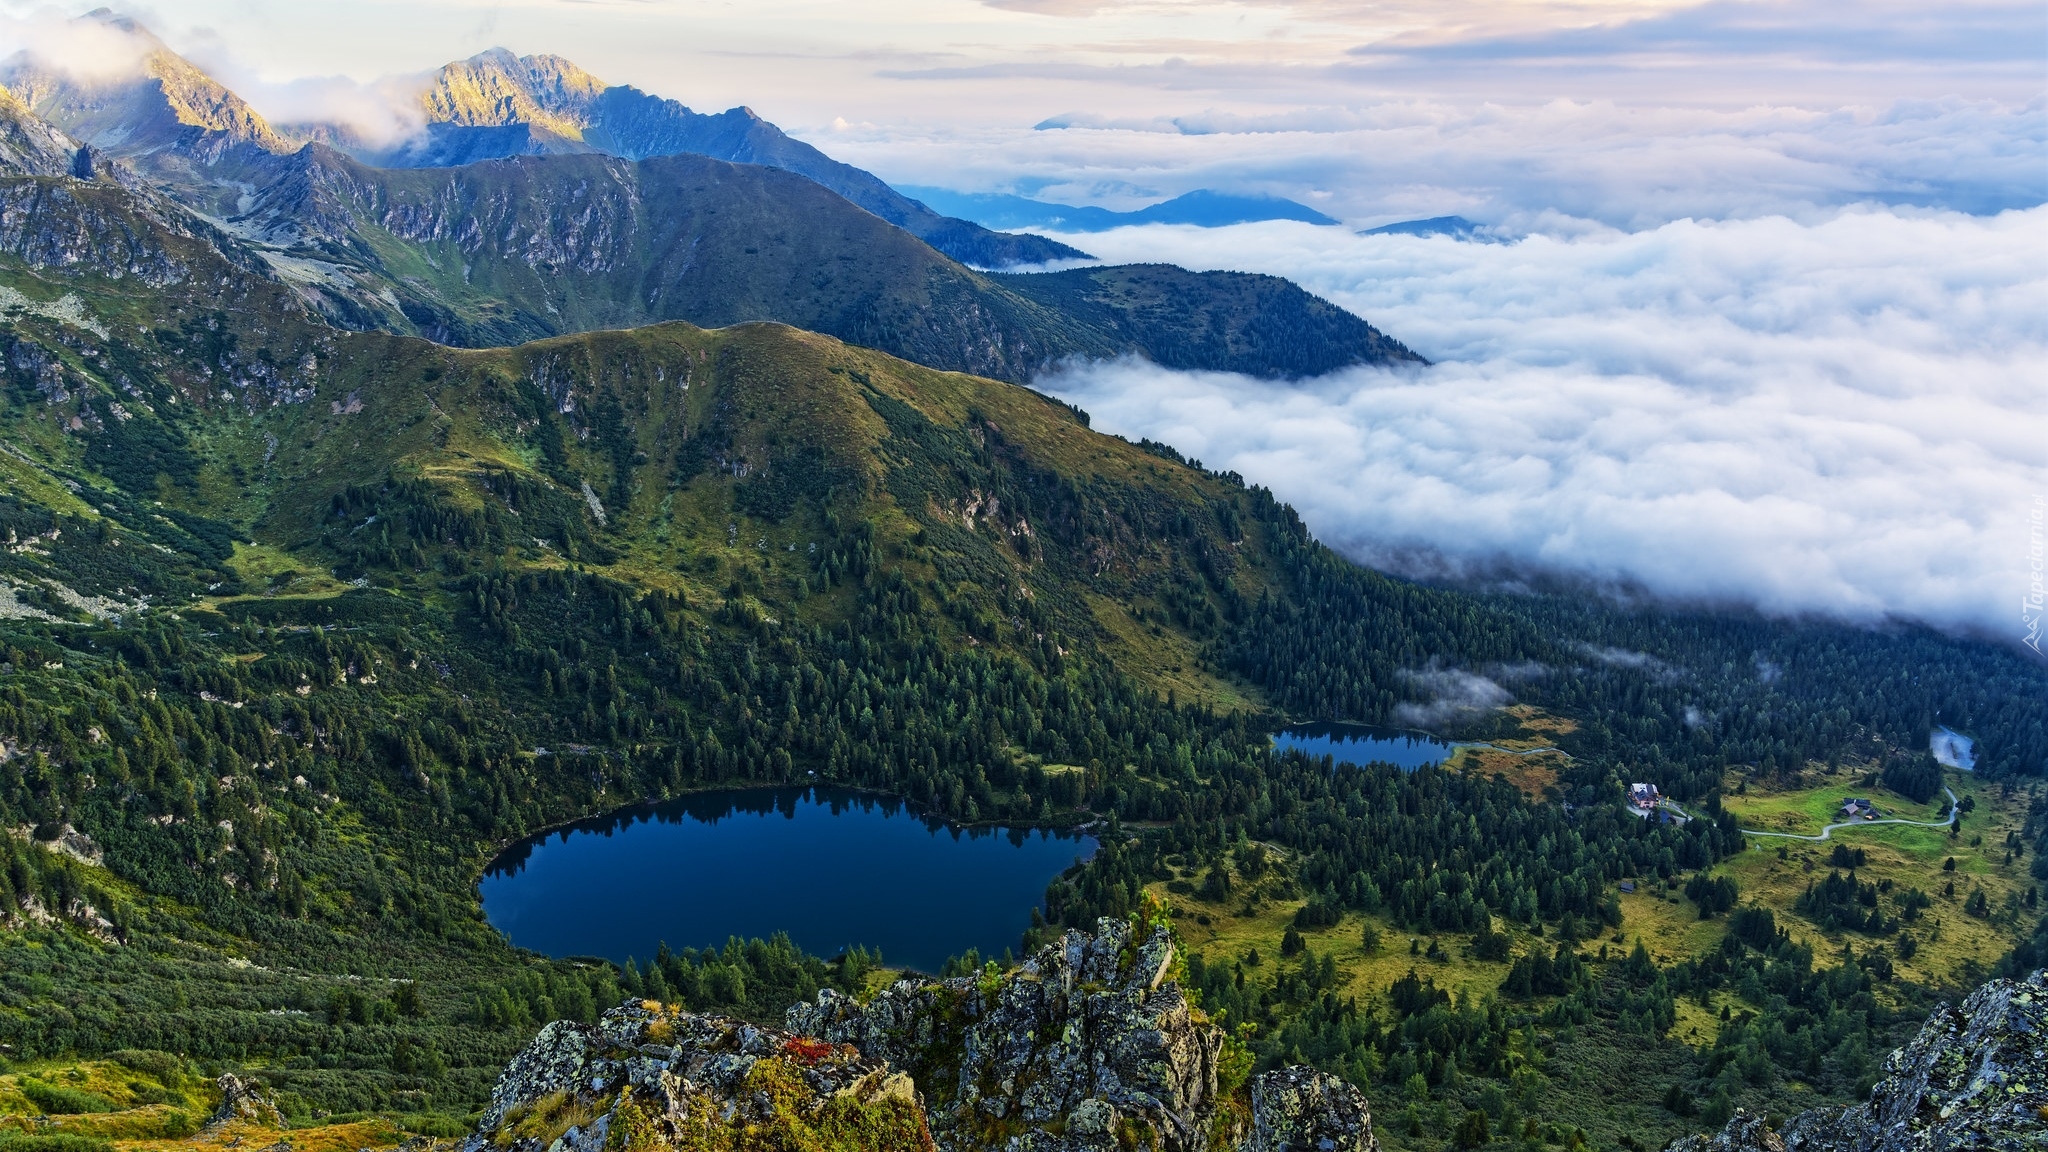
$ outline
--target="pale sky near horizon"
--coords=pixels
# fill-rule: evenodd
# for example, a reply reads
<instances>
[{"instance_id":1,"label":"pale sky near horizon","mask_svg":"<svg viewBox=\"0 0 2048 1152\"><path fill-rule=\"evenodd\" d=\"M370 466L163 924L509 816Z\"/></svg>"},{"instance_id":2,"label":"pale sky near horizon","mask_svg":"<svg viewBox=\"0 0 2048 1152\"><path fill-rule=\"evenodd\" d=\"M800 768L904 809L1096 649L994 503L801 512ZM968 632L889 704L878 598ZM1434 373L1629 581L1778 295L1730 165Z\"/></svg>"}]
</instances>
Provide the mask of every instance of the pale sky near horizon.
<instances>
[{"instance_id":1,"label":"pale sky near horizon","mask_svg":"<svg viewBox=\"0 0 2048 1152\"><path fill-rule=\"evenodd\" d=\"M893 181L1129 207L1200 187L1291 196L1361 225L1441 209L1498 218L1550 212L1635 228L1687 216L1729 217L1865 200L1984 211L2039 202L2048 186L2042 151L2048 9L2035 2L1976 0L1933 6L1890 0L1297 0L897 0L859 4L788 0L146 0L121 6L278 121L360 114L386 103L367 81L420 73L491 46L564 55L611 83L629 83L707 112L745 104L802 138ZM98 0L0 0L0 52L34 41Z\"/></svg>"},{"instance_id":2,"label":"pale sky near horizon","mask_svg":"<svg viewBox=\"0 0 2048 1152\"><path fill-rule=\"evenodd\" d=\"M875 118L1034 120L1079 109L1111 115L1182 113L1193 103L1278 107L1404 94L1523 103L1560 98L1741 107L1756 103L1840 104L1949 96L2023 101L2040 92L2044 23L2040 4L1986 0L1942 5L1765 0L1389 0L1385 2L1146 0L896 0L860 4L823 0L154 0L125 6L187 53L229 55L268 81L338 73L358 79L425 69L493 45L566 54L600 75L712 108L753 101L801 123Z\"/></svg>"}]
</instances>

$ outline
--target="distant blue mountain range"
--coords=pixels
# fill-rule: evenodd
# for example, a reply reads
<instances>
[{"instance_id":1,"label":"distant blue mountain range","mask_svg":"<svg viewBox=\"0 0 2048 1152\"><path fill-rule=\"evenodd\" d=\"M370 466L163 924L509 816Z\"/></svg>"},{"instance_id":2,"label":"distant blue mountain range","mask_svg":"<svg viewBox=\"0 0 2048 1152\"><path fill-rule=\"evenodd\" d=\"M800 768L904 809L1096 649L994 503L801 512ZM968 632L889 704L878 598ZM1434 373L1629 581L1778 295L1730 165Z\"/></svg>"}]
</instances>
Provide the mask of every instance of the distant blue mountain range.
<instances>
[{"instance_id":1,"label":"distant blue mountain range","mask_svg":"<svg viewBox=\"0 0 2048 1152\"><path fill-rule=\"evenodd\" d=\"M1156 224L1185 224L1206 227L1275 220L1299 221L1319 225L1334 225L1340 222L1303 204L1285 198L1237 196L1202 189L1134 211L1120 212L1094 206L1074 206L1040 201L1016 195L963 193L941 188L924 186L898 186L898 190L940 213L969 220L994 229L1043 228L1069 232L1096 232L1129 225Z\"/></svg>"},{"instance_id":2,"label":"distant blue mountain range","mask_svg":"<svg viewBox=\"0 0 2048 1152\"><path fill-rule=\"evenodd\" d=\"M1481 226L1461 216L1454 215L1393 223L1361 231L1360 235L1408 235L1421 237L1448 236L1461 240L1473 238Z\"/></svg>"}]
</instances>

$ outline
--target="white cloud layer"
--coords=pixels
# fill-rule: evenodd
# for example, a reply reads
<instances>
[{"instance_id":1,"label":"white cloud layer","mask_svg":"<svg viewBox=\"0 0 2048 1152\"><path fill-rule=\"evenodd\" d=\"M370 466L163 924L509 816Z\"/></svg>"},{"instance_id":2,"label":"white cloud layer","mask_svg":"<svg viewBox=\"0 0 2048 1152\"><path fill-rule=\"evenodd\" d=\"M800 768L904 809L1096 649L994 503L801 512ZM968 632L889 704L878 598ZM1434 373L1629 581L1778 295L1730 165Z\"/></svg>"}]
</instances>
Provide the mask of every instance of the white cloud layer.
<instances>
[{"instance_id":1,"label":"white cloud layer","mask_svg":"<svg viewBox=\"0 0 2048 1152\"><path fill-rule=\"evenodd\" d=\"M1069 368L1039 385L1090 410L1099 429L1154 438L1276 490L1333 546L1380 567L1420 574L1556 572L1674 597L1860 620L1897 617L2017 638L2028 506L2048 482L2048 207L1985 217L1861 208L1809 220L1681 221L1631 235L1602 231L1495 246L1268 223L1216 230L1152 227L1086 236L1085 243L1111 261L1148 259L1285 274L1359 313L1438 363L1415 371L1356 370L1298 384L1184 373L1132 361Z\"/></svg>"},{"instance_id":2,"label":"white cloud layer","mask_svg":"<svg viewBox=\"0 0 2048 1152\"><path fill-rule=\"evenodd\" d=\"M1517 223L1535 214L1558 213L1624 228L1644 228L1687 217L1724 218L1812 212L1868 200L1989 213L2048 201L2048 100L2022 104L1944 99L1822 110L1770 105L1728 110L1560 100L1521 106L1408 99L1361 106L1316 108L1258 117L1210 111L1152 120L1065 117L1077 127L1037 130L1003 127L916 134L888 128L836 133L817 141L836 156L903 183L1028 194L1061 202L1130 208L1203 187L1292 197L1356 226L1455 213L1488 223Z\"/></svg>"},{"instance_id":3,"label":"white cloud layer","mask_svg":"<svg viewBox=\"0 0 2048 1152\"><path fill-rule=\"evenodd\" d=\"M429 82L422 76L398 76L364 83L345 76L315 76L273 81L226 52L215 55L203 50L193 54L194 62L258 109L272 122L287 129L304 124L331 124L349 129L357 139L372 147L391 147L423 133L427 116L418 98Z\"/></svg>"},{"instance_id":4,"label":"white cloud layer","mask_svg":"<svg viewBox=\"0 0 2048 1152\"><path fill-rule=\"evenodd\" d=\"M1434 731L1454 720L1500 708L1512 702L1513 697L1506 689L1488 677L1456 669L1433 668L1428 670L1403 672L1403 679L1426 698L1421 702L1407 701L1397 705L1393 717L1397 725Z\"/></svg>"},{"instance_id":5,"label":"white cloud layer","mask_svg":"<svg viewBox=\"0 0 2048 1152\"><path fill-rule=\"evenodd\" d=\"M55 9L37 8L17 12L0 9L0 60L22 53L82 81L106 81L139 73L147 47L127 33L97 21L78 21Z\"/></svg>"}]
</instances>

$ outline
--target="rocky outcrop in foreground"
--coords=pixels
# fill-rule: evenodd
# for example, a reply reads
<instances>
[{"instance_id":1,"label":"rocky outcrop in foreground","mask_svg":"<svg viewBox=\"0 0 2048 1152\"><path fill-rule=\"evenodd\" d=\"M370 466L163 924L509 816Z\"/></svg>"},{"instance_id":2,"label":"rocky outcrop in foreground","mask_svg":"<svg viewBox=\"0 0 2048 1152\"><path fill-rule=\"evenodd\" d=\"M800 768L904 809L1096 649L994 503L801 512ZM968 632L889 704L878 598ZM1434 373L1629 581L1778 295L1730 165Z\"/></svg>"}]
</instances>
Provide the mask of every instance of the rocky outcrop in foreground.
<instances>
[{"instance_id":1,"label":"rocky outcrop in foreground","mask_svg":"<svg viewBox=\"0 0 2048 1152\"><path fill-rule=\"evenodd\" d=\"M1773 1133L1758 1116L1739 1114L1717 1135L1688 1137L1672 1144L1670 1152L1944 1152L1963 1149L2011 1152L2048 1148L2048 970L2040 970L2024 981L1993 980L1969 996L1958 1009L1944 1005L1931 1016L1914 1040L1888 1057L1885 1074L1865 1103L1847 1108L1814 1109L1797 1115Z\"/></svg>"},{"instance_id":2,"label":"rocky outcrop in foreground","mask_svg":"<svg viewBox=\"0 0 2048 1152\"><path fill-rule=\"evenodd\" d=\"M1371 1127L1371 1118L1362 1093L1341 1080L1309 1068L1297 1066L1267 1072L1254 1080L1252 1086L1252 1128L1249 1140L1241 1146L1240 1152L1308 1152L1335 1149L1371 1152L1379 1147Z\"/></svg>"},{"instance_id":3,"label":"rocky outcrop in foreground","mask_svg":"<svg viewBox=\"0 0 2048 1152\"><path fill-rule=\"evenodd\" d=\"M1143 1134L1163 1152L1205 1148L1217 1115L1223 1032L1193 1011L1179 987L1167 979L1175 954L1169 933L1158 929L1137 940L1126 922L1104 919L1093 937L1074 930L1039 951L1009 976L995 980L900 981L863 1004L830 990L788 1010L789 1029L857 1048L911 1073L932 1101L934 1133L947 1148L1002 1147L1012 1135L1033 1151L1094 1148L1126 1128Z\"/></svg>"},{"instance_id":4,"label":"rocky outcrop in foreground","mask_svg":"<svg viewBox=\"0 0 2048 1152\"><path fill-rule=\"evenodd\" d=\"M1170 976L1176 956L1168 932L1102 919L1094 936L1072 931L1011 972L947 980L905 979L862 1002L830 991L790 1009L782 1031L634 1000L604 1014L598 1025L553 1022L508 1066L466 1152L576 1152L826 1147L854 1152L1109 1152L1138 1147L1163 1152L1377 1152L1367 1103L1355 1087L1311 1069L1288 1067L1245 1081L1221 1029L1192 1007Z\"/></svg>"},{"instance_id":5,"label":"rocky outcrop in foreground","mask_svg":"<svg viewBox=\"0 0 2048 1152\"><path fill-rule=\"evenodd\" d=\"M464 1146L464 1152L601 1152L608 1148L717 1152L759 1148L829 1148L855 1152L930 1152L933 1146L917 1094L908 1078L852 1050L726 1017L685 1013L651 1001L629 1002L605 1013L595 1027L562 1020L549 1024L503 1072L475 1135Z\"/></svg>"}]
</instances>

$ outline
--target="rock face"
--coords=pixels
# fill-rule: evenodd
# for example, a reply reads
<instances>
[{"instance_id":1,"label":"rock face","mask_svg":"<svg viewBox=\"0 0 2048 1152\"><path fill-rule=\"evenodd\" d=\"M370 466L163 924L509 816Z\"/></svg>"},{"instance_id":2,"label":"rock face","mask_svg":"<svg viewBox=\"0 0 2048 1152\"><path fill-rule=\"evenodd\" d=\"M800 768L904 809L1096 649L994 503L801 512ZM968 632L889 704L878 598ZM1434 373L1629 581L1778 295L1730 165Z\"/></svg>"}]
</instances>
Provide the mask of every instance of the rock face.
<instances>
[{"instance_id":1,"label":"rock face","mask_svg":"<svg viewBox=\"0 0 2048 1152\"><path fill-rule=\"evenodd\" d=\"M475 1136L464 1144L464 1152L602 1152L605 1148L716 1152L760 1148L830 1148L847 1152L916 1152L933 1148L921 1104L909 1079L845 1046L833 1045L725 1017L682 1013L653 1002L631 1002L606 1012L595 1027L561 1020L548 1025L502 1074Z\"/></svg>"},{"instance_id":2,"label":"rock face","mask_svg":"<svg viewBox=\"0 0 2048 1152\"><path fill-rule=\"evenodd\" d=\"M75 175L81 149L78 143L37 117L8 90L0 86L0 175L56 176Z\"/></svg>"},{"instance_id":3,"label":"rock face","mask_svg":"<svg viewBox=\"0 0 2048 1152\"><path fill-rule=\"evenodd\" d=\"M1719 1135L1689 1137L1671 1145L1672 1152L1942 1152L1972 1148L2002 1152L2048 1148L2048 970L2039 970L2023 981L1993 980L1970 995L1958 1009L1944 1005L1930 1017L1914 1040L1888 1057L1885 1074L1867 1102L1846 1109L1824 1108L1802 1113L1771 1133L1759 1117L1738 1114Z\"/></svg>"},{"instance_id":4,"label":"rock face","mask_svg":"<svg viewBox=\"0 0 2048 1152\"><path fill-rule=\"evenodd\" d=\"M790 1030L853 1046L912 1073L932 1101L932 1129L942 1149L1006 1148L1022 1152L1094 1152L1132 1146L1182 1152L1232 1145L1243 1135L1246 1108L1219 1084L1225 1038L1221 1030L1192 1008L1177 985L1168 980L1176 954L1164 928L1135 935L1127 922L1103 919L1093 936L1071 930L1006 977L900 982L861 1004L830 990L788 1011ZM1300 1068L1263 1077L1253 1092L1252 1150L1321 1149L1357 1152L1374 1147L1364 1098L1342 1082Z\"/></svg>"},{"instance_id":5,"label":"rock face","mask_svg":"<svg viewBox=\"0 0 2048 1152\"><path fill-rule=\"evenodd\" d=\"M0 177L0 252L19 259L32 269L73 276L96 275L113 280L130 279L152 288L176 287L190 279L190 268L163 244L171 216L149 211L154 206L147 197L124 195L117 189L69 180Z\"/></svg>"},{"instance_id":6,"label":"rock face","mask_svg":"<svg viewBox=\"0 0 2048 1152\"><path fill-rule=\"evenodd\" d=\"M829 1148L839 1152L1115 1152L1139 1147L1162 1152L1378 1152L1365 1100L1355 1088L1311 1069L1289 1067L1233 1084L1224 1032L1191 1007L1170 976L1175 954L1168 932L1103 919L1095 936L1071 931L1012 973L945 980L903 980L862 1003L830 991L788 1010L786 1031L634 1000L604 1014L597 1025L553 1022L506 1068L466 1152L736 1152L741 1149Z\"/></svg>"},{"instance_id":7,"label":"rock face","mask_svg":"<svg viewBox=\"0 0 2048 1152\"><path fill-rule=\"evenodd\" d=\"M1103 919L1095 936L1071 931L1002 980L901 981L862 1004L830 990L789 1010L785 1023L793 1031L848 1044L910 1072L932 1097L934 1133L946 1148L1002 1147L1014 1136L1018 1149L1046 1152L1117 1147L1119 1133L1129 1129L1163 1152L1205 1148L1218 1114L1218 1064L1224 1033L1193 1011L1177 985L1166 980L1175 952L1164 929L1135 940L1126 922Z\"/></svg>"},{"instance_id":8,"label":"rock face","mask_svg":"<svg viewBox=\"0 0 2048 1152\"><path fill-rule=\"evenodd\" d=\"M1252 1132L1240 1152L1333 1152L1337 1150L1373 1152L1379 1148L1363 1096L1353 1087L1334 1077L1305 1067L1290 1067L1261 1074L1252 1082Z\"/></svg>"},{"instance_id":9,"label":"rock face","mask_svg":"<svg viewBox=\"0 0 2048 1152\"><path fill-rule=\"evenodd\" d=\"M235 1121L247 1121L275 1127L284 1127L285 1120L278 1108L255 1088L231 1074L222 1074L216 1082L222 1096L221 1102L209 1119L208 1126L214 1129Z\"/></svg>"}]
</instances>

